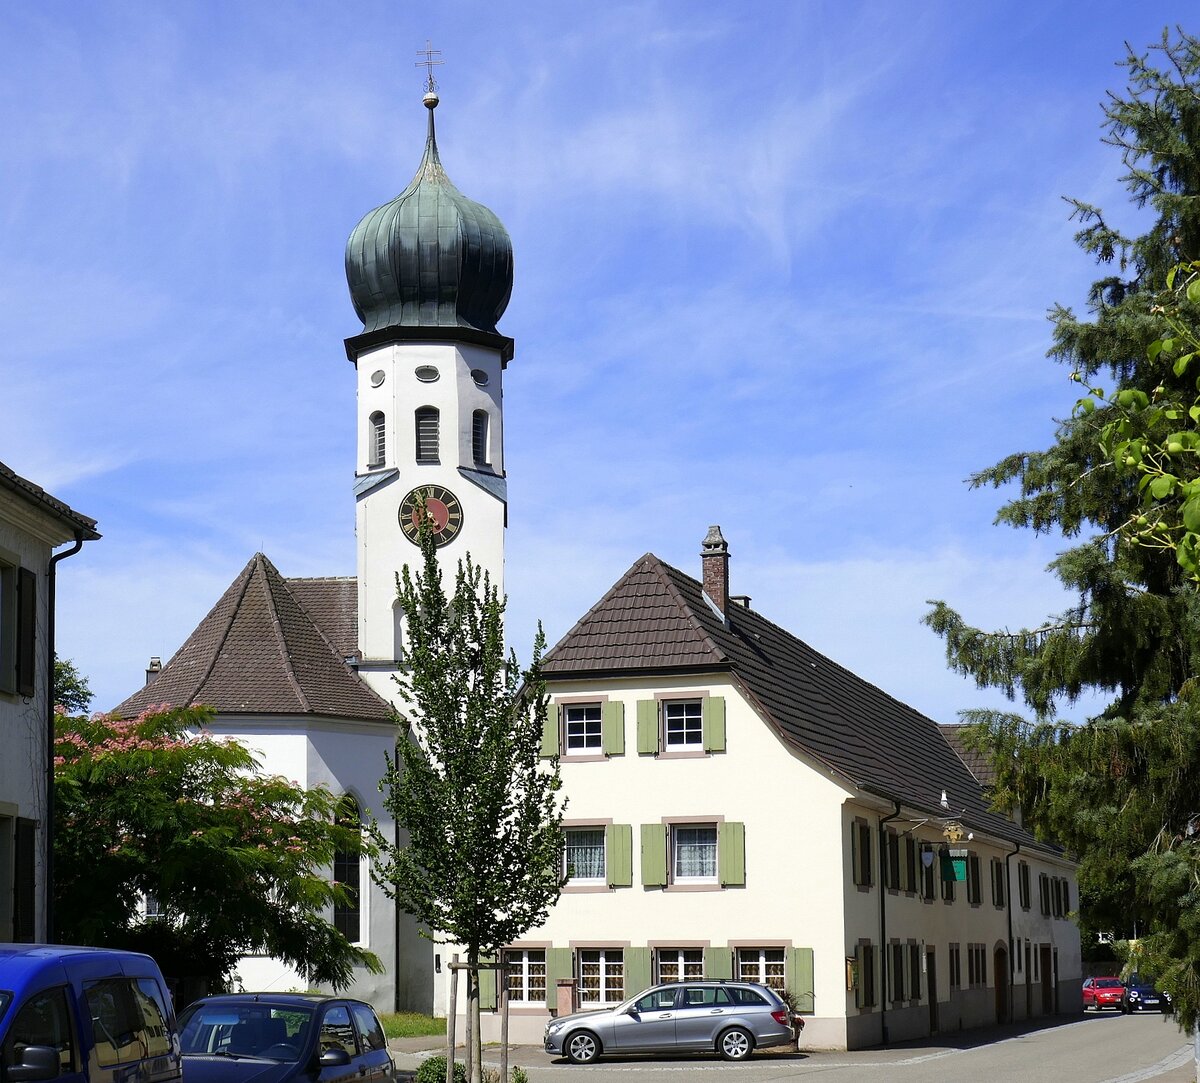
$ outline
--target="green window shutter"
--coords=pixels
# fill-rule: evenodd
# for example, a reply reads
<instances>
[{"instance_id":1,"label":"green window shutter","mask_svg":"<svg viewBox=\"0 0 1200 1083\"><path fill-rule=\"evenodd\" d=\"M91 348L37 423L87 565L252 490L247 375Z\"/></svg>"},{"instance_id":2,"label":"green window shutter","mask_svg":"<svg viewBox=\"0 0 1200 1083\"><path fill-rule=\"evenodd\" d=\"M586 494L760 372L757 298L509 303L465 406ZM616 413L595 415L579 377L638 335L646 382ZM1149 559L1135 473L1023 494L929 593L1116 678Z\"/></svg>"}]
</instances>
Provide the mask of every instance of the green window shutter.
<instances>
[{"instance_id":1,"label":"green window shutter","mask_svg":"<svg viewBox=\"0 0 1200 1083\"><path fill-rule=\"evenodd\" d=\"M18 695L29 698L35 694L37 641L36 601L37 577L33 571L19 567L17 577L17 607L15 665L16 689Z\"/></svg>"},{"instance_id":2,"label":"green window shutter","mask_svg":"<svg viewBox=\"0 0 1200 1083\"><path fill-rule=\"evenodd\" d=\"M573 956L570 948L547 948L546 953L547 975L547 1007L554 1010L557 1005L557 984L560 979L573 978Z\"/></svg>"},{"instance_id":3,"label":"green window shutter","mask_svg":"<svg viewBox=\"0 0 1200 1083\"><path fill-rule=\"evenodd\" d=\"M632 826L625 824L609 824L605 829L606 869L609 887L628 887L632 885Z\"/></svg>"},{"instance_id":4,"label":"green window shutter","mask_svg":"<svg viewBox=\"0 0 1200 1083\"><path fill-rule=\"evenodd\" d=\"M852 882L857 885L861 885L860 869L858 851L858 826L856 822L852 822L850 826L850 833L852 872Z\"/></svg>"},{"instance_id":5,"label":"green window shutter","mask_svg":"<svg viewBox=\"0 0 1200 1083\"><path fill-rule=\"evenodd\" d=\"M745 853L744 822L724 822L718 825L718 852L719 878L722 886L745 886Z\"/></svg>"},{"instance_id":6,"label":"green window shutter","mask_svg":"<svg viewBox=\"0 0 1200 1083\"><path fill-rule=\"evenodd\" d=\"M663 824L642 824L641 829L641 871L642 885L650 887L661 887L667 884L667 827Z\"/></svg>"},{"instance_id":7,"label":"green window shutter","mask_svg":"<svg viewBox=\"0 0 1200 1083\"><path fill-rule=\"evenodd\" d=\"M480 1009L484 1011L495 1011L497 1007L497 971L490 969L479 969Z\"/></svg>"},{"instance_id":8,"label":"green window shutter","mask_svg":"<svg viewBox=\"0 0 1200 1083\"><path fill-rule=\"evenodd\" d=\"M731 979L733 975L733 962L731 949L725 947L707 947L703 949L704 975L706 979Z\"/></svg>"},{"instance_id":9,"label":"green window shutter","mask_svg":"<svg viewBox=\"0 0 1200 1083\"><path fill-rule=\"evenodd\" d=\"M705 751L712 752L722 752L726 750L725 699L720 696L710 696L702 699L702 734Z\"/></svg>"},{"instance_id":10,"label":"green window shutter","mask_svg":"<svg viewBox=\"0 0 1200 1083\"><path fill-rule=\"evenodd\" d=\"M624 755L625 751L624 722L624 704L620 701L607 701L602 704L602 749L605 754L611 756Z\"/></svg>"},{"instance_id":11,"label":"green window shutter","mask_svg":"<svg viewBox=\"0 0 1200 1083\"><path fill-rule=\"evenodd\" d=\"M541 758L552 758L560 755L559 708L554 704L549 704L547 710L547 716L543 726L541 750Z\"/></svg>"},{"instance_id":12,"label":"green window shutter","mask_svg":"<svg viewBox=\"0 0 1200 1083\"><path fill-rule=\"evenodd\" d=\"M651 950L647 947L624 948L623 957L625 976L624 993L626 997L632 996L652 985L651 976Z\"/></svg>"},{"instance_id":13,"label":"green window shutter","mask_svg":"<svg viewBox=\"0 0 1200 1083\"><path fill-rule=\"evenodd\" d=\"M791 973L789 979L789 988L796 998L799 1012L815 1012L814 966L813 957L813 949L808 947L792 948L791 955Z\"/></svg>"},{"instance_id":14,"label":"green window shutter","mask_svg":"<svg viewBox=\"0 0 1200 1083\"><path fill-rule=\"evenodd\" d=\"M858 943L854 950L855 984L855 1004L856 1008L863 1008L865 1001L864 976L864 945Z\"/></svg>"},{"instance_id":15,"label":"green window shutter","mask_svg":"<svg viewBox=\"0 0 1200 1083\"><path fill-rule=\"evenodd\" d=\"M653 700L638 700L637 705L637 723L638 753L642 755L655 754L659 751L658 714L658 703Z\"/></svg>"}]
</instances>

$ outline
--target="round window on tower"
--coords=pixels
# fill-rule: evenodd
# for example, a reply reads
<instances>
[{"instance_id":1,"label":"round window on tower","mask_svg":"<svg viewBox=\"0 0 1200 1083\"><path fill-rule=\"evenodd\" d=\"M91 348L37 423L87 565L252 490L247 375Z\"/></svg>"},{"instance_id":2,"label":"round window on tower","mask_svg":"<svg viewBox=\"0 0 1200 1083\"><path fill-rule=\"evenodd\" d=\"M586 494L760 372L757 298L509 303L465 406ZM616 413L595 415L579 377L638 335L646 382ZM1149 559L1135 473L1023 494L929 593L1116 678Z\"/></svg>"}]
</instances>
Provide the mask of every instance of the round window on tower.
<instances>
[{"instance_id":1,"label":"round window on tower","mask_svg":"<svg viewBox=\"0 0 1200 1083\"><path fill-rule=\"evenodd\" d=\"M370 382L372 387L379 387L384 383L386 376L384 370L378 369L373 372L370 377Z\"/></svg>"},{"instance_id":2,"label":"round window on tower","mask_svg":"<svg viewBox=\"0 0 1200 1083\"><path fill-rule=\"evenodd\" d=\"M422 382L431 383L437 381L440 375L438 369L434 366L428 365L418 366L415 370L415 375L418 380Z\"/></svg>"},{"instance_id":3,"label":"round window on tower","mask_svg":"<svg viewBox=\"0 0 1200 1083\"><path fill-rule=\"evenodd\" d=\"M487 385L489 381L489 376L484 370L478 369L473 369L471 372L472 379L478 386L482 387Z\"/></svg>"}]
</instances>

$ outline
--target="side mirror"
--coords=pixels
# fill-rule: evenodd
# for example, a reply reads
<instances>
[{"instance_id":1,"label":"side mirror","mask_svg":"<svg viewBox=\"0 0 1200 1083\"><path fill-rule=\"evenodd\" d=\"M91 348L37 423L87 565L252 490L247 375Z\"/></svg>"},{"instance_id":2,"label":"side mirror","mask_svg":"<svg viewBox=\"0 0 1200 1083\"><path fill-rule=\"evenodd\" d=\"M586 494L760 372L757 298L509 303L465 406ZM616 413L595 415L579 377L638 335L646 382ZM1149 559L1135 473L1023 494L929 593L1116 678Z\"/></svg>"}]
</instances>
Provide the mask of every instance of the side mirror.
<instances>
[{"instance_id":1,"label":"side mirror","mask_svg":"<svg viewBox=\"0 0 1200 1083\"><path fill-rule=\"evenodd\" d=\"M27 1045L20 1052L20 1062L7 1068L5 1075L9 1083L36 1083L57 1078L60 1073L60 1058L58 1050L51 1046L35 1045Z\"/></svg>"},{"instance_id":2,"label":"side mirror","mask_svg":"<svg viewBox=\"0 0 1200 1083\"><path fill-rule=\"evenodd\" d=\"M337 1067L342 1067L350 1065L351 1061L350 1056L345 1049L339 1046L326 1050L320 1054L318 1063L320 1068Z\"/></svg>"}]
</instances>

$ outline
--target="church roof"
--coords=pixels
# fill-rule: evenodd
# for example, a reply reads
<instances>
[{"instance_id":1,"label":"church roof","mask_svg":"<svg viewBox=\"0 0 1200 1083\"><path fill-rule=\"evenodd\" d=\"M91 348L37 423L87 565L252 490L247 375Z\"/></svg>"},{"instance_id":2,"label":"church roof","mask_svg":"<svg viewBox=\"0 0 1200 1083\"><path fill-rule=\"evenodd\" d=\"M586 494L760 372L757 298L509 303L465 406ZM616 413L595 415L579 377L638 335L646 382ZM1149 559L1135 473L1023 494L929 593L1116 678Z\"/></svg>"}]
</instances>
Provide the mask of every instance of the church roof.
<instances>
[{"instance_id":1,"label":"church roof","mask_svg":"<svg viewBox=\"0 0 1200 1083\"><path fill-rule=\"evenodd\" d=\"M508 305L513 281L512 243L506 230L493 211L465 197L451 182L442 165L435 138L433 113L439 99L432 91L424 98L428 111L428 135L423 157L412 181L398 197L368 213L354 229L347 243L345 260L347 279L355 310L363 324L364 336L407 329L452 330L455 337L506 344L511 354L511 342L498 334L496 325Z\"/></svg>"},{"instance_id":2,"label":"church roof","mask_svg":"<svg viewBox=\"0 0 1200 1083\"><path fill-rule=\"evenodd\" d=\"M950 803L950 815L996 836L1046 849L1028 833L989 808L981 786L935 722L842 667L750 608L731 602L726 621L704 595L700 583L649 553L640 558L595 606L547 653L542 668L547 680L658 673L730 672L750 701L786 743L821 762L855 786L938 817L946 815L940 802L945 789Z\"/></svg>"},{"instance_id":3,"label":"church roof","mask_svg":"<svg viewBox=\"0 0 1200 1083\"><path fill-rule=\"evenodd\" d=\"M155 679L116 707L116 713L129 718L152 704L211 705L221 714L311 715L386 721L392 718L391 706L364 683L344 660L355 650L357 615L356 583L351 578L284 579L265 554L255 555Z\"/></svg>"}]
</instances>

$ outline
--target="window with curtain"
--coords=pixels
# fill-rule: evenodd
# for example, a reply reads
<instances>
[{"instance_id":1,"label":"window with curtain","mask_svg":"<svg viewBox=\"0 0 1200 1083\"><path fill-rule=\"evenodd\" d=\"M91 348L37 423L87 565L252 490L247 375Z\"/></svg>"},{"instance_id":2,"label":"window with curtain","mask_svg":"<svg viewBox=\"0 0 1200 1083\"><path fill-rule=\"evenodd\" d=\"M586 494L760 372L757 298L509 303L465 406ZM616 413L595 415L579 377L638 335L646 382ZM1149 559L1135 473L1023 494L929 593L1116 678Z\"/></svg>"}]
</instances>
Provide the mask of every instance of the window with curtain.
<instances>
[{"instance_id":1,"label":"window with curtain","mask_svg":"<svg viewBox=\"0 0 1200 1083\"><path fill-rule=\"evenodd\" d=\"M385 419L383 412L377 411L370 415L369 422L369 438L368 465L372 467L382 466L385 460L386 450Z\"/></svg>"},{"instance_id":2,"label":"window with curtain","mask_svg":"<svg viewBox=\"0 0 1200 1083\"><path fill-rule=\"evenodd\" d=\"M758 983L779 991L785 987L785 949L781 947L759 947L755 948L738 948L737 953L737 973L740 980Z\"/></svg>"},{"instance_id":3,"label":"window with curtain","mask_svg":"<svg viewBox=\"0 0 1200 1083\"><path fill-rule=\"evenodd\" d=\"M623 954L622 949L578 949L577 962L581 1004L618 1004L625 998Z\"/></svg>"},{"instance_id":4,"label":"window with curtain","mask_svg":"<svg viewBox=\"0 0 1200 1083\"><path fill-rule=\"evenodd\" d=\"M420 407L415 413L416 429L416 458L418 463L439 463L439 412L435 407Z\"/></svg>"},{"instance_id":5,"label":"window with curtain","mask_svg":"<svg viewBox=\"0 0 1200 1083\"><path fill-rule=\"evenodd\" d=\"M335 852L333 874L334 882L343 886L347 892L347 898L341 904L335 904L333 925L351 943L361 942L361 857L357 846ZM351 795L346 795L340 804L338 820L341 825L351 828L361 833L361 817L358 804Z\"/></svg>"},{"instance_id":6,"label":"window with curtain","mask_svg":"<svg viewBox=\"0 0 1200 1083\"><path fill-rule=\"evenodd\" d=\"M565 830L564 865L564 874L572 883L587 882L605 883L605 832L602 828L569 828Z\"/></svg>"},{"instance_id":7,"label":"window with curtain","mask_svg":"<svg viewBox=\"0 0 1200 1083\"><path fill-rule=\"evenodd\" d=\"M511 949L504 952L504 958L508 983L508 996L511 1003L534 1003L545 1004L547 995L546 949Z\"/></svg>"},{"instance_id":8,"label":"window with curtain","mask_svg":"<svg viewBox=\"0 0 1200 1083\"><path fill-rule=\"evenodd\" d=\"M715 825L678 825L671 828L672 878L674 882L701 881L714 882L717 876L717 829Z\"/></svg>"},{"instance_id":9,"label":"window with curtain","mask_svg":"<svg viewBox=\"0 0 1200 1083\"><path fill-rule=\"evenodd\" d=\"M655 955L657 982L674 982L692 979L702 979L704 975L703 948L657 948Z\"/></svg>"}]
</instances>

